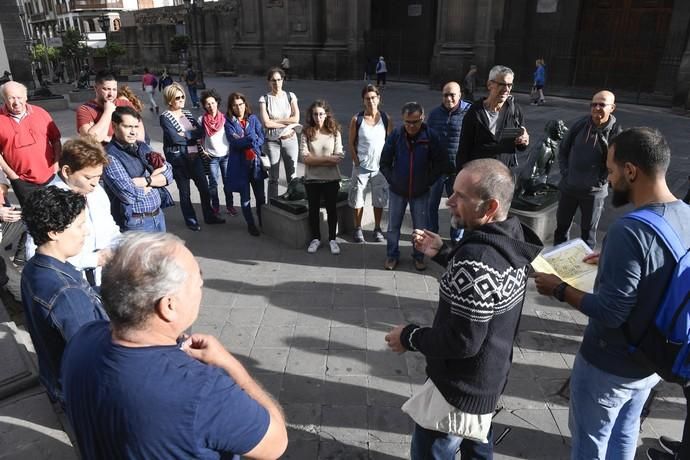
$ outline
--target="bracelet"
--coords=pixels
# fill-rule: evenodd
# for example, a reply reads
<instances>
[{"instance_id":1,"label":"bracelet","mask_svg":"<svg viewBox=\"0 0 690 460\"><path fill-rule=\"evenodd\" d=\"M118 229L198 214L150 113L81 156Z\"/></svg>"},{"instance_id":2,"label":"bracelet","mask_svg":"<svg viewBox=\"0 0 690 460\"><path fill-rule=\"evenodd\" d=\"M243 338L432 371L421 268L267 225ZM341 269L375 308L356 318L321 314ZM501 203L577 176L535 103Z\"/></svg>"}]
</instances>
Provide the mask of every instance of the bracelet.
<instances>
[{"instance_id":1,"label":"bracelet","mask_svg":"<svg viewBox=\"0 0 690 460\"><path fill-rule=\"evenodd\" d=\"M146 185L149 187L151 186L152 180L151 176L149 175L150 176L145 176Z\"/></svg>"},{"instance_id":2,"label":"bracelet","mask_svg":"<svg viewBox=\"0 0 690 460\"><path fill-rule=\"evenodd\" d=\"M565 299L565 291L568 286L569 286L567 282L562 282L554 288L552 295L555 298L562 303Z\"/></svg>"}]
</instances>

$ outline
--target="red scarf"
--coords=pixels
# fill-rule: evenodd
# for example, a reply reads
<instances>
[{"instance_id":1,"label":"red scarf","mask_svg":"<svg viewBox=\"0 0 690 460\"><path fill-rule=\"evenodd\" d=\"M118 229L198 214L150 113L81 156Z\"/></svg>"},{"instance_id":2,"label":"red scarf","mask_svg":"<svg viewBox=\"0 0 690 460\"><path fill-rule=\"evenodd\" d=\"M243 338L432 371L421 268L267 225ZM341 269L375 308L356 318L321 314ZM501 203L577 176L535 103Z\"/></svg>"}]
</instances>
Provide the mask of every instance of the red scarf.
<instances>
[{"instance_id":1,"label":"red scarf","mask_svg":"<svg viewBox=\"0 0 690 460\"><path fill-rule=\"evenodd\" d=\"M211 116L209 113L205 113L203 117L203 124L205 131L207 137L211 137L222 129L223 129L225 122L225 117L222 112L218 111L215 117Z\"/></svg>"},{"instance_id":2,"label":"red scarf","mask_svg":"<svg viewBox=\"0 0 690 460\"><path fill-rule=\"evenodd\" d=\"M249 161L253 161L256 157L256 152L251 148L249 148L244 151L245 155L245 159ZM247 119L240 119L239 121L243 129L246 130L247 125L248 123Z\"/></svg>"}]
</instances>

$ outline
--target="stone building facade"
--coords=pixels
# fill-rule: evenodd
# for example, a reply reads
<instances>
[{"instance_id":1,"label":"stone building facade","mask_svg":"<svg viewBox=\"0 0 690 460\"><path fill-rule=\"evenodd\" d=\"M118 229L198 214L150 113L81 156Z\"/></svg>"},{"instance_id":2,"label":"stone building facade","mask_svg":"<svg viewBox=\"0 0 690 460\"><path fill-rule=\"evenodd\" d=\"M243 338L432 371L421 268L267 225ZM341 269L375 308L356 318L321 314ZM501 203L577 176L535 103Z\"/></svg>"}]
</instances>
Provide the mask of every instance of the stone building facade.
<instances>
[{"instance_id":1,"label":"stone building facade","mask_svg":"<svg viewBox=\"0 0 690 460\"><path fill-rule=\"evenodd\" d=\"M122 30L112 36L128 46L128 64L175 63L181 58L170 50L170 37L187 32L192 38L191 57L195 56L197 45L206 72L232 70L242 73L259 74L280 63L283 53L290 58L293 74L302 78L331 79L359 79L378 56L386 56L390 80L425 82L435 86L451 79L461 80L471 64L477 64L481 80L493 64L500 63L514 68L519 87L530 88L535 59L544 58L547 64L549 88L557 92L587 95L593 89L606 87L642 101L655 100L678 106L685 105L690 85L690 2L675 0L219 0L192 11L182 6L123 13Z\"/></svg>"}]
</instances>

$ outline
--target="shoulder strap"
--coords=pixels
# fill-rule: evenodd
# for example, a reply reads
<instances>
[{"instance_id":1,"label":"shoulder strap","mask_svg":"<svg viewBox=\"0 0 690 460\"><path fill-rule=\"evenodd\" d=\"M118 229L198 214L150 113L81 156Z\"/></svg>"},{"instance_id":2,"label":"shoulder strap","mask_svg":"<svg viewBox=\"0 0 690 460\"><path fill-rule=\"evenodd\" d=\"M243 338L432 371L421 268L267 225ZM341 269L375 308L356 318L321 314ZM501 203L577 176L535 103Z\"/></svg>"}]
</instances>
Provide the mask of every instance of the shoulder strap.
<instances>
[{"instance_id":1,"label":"shoulder strap","mask_svg":"<svg viewBox=\"0 0 690 460\"><path fill-rule=\"evenodd\" d=\"M356 123L357 132L359 129L363 121L364 113L365 112L361 111L357 114Z\"/></svg>"},{"instance_id":2,"label":"shoulder strap","mask_svg":"<svg viewBox=\"0 0 690 460\"><path fill-rule=\"evenodd\" d=\"M292 93L290 91L286 91L287 95L288 104L291 105L292 97Z\"/></svg>"},{"instance_id":3,"label":"shoulder strap","mask_svg":"<svg viewBox=\"0 0 690 460\"><path fill-rule=\"evenodd\" d=\"M388 116L385 112L381 111L380 112L381 118L383 122L386 133L387 135L388 129L388 123L389 121Z\"/></svg>"},{"instance_id":4,"label":"shoulder strap","mask_svg":"<svg viewBox=\"0 0 690 460\"><path fill-rule=\"evenodd\" d=\"M628 213L625 217L640 221L651 227L664 242L667 247L672 253L677 262L683 257L688 250L683 244L678 234L668 223L663 217L647 209L642 209Z\"/></svg>"}]
</instances>

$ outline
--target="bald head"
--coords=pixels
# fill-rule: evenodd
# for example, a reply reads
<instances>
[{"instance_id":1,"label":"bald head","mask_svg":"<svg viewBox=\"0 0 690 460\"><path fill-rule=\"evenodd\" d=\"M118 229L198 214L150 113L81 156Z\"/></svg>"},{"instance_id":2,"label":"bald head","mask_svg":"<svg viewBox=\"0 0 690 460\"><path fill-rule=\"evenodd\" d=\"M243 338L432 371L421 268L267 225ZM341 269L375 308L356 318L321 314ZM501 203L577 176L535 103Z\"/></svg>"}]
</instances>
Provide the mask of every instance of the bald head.
<instances>
[{"instance_id":1,"label":"bald head","mask_svg":"<svg viewBox=\"0 0 690 460\"><path fill-rule=\"evenodd\" d=\"M0 91L6 107L9 112L15 115L21 115L26 111L27 89L23 84L14 81L10 81L0 86Z\"/></svg>"},{"instance_id":2,"label":"bald head","mask_svg":"<svg viewBox=\"0 0 690 460\"><path fill-rule=\"evenodd\" d=\"M615 109L615 96L611 91L603 90L598 92L592 97L591 106L591 115L593 123L598 126L601 126L607 123Z\"/></svg>"},{"instance_id":3,"label":"bald head","mask_svg":"<svg viewBox=\"0 0 690 460\"><path fill-rule=\"evenodd\" d=\"M452 81L445 84L442 91L443 96L442 99L442 104L446 109L451 110L456 107L459 103L461 98L461 89L459 83Z\"/></svg>"}]
</instances>

